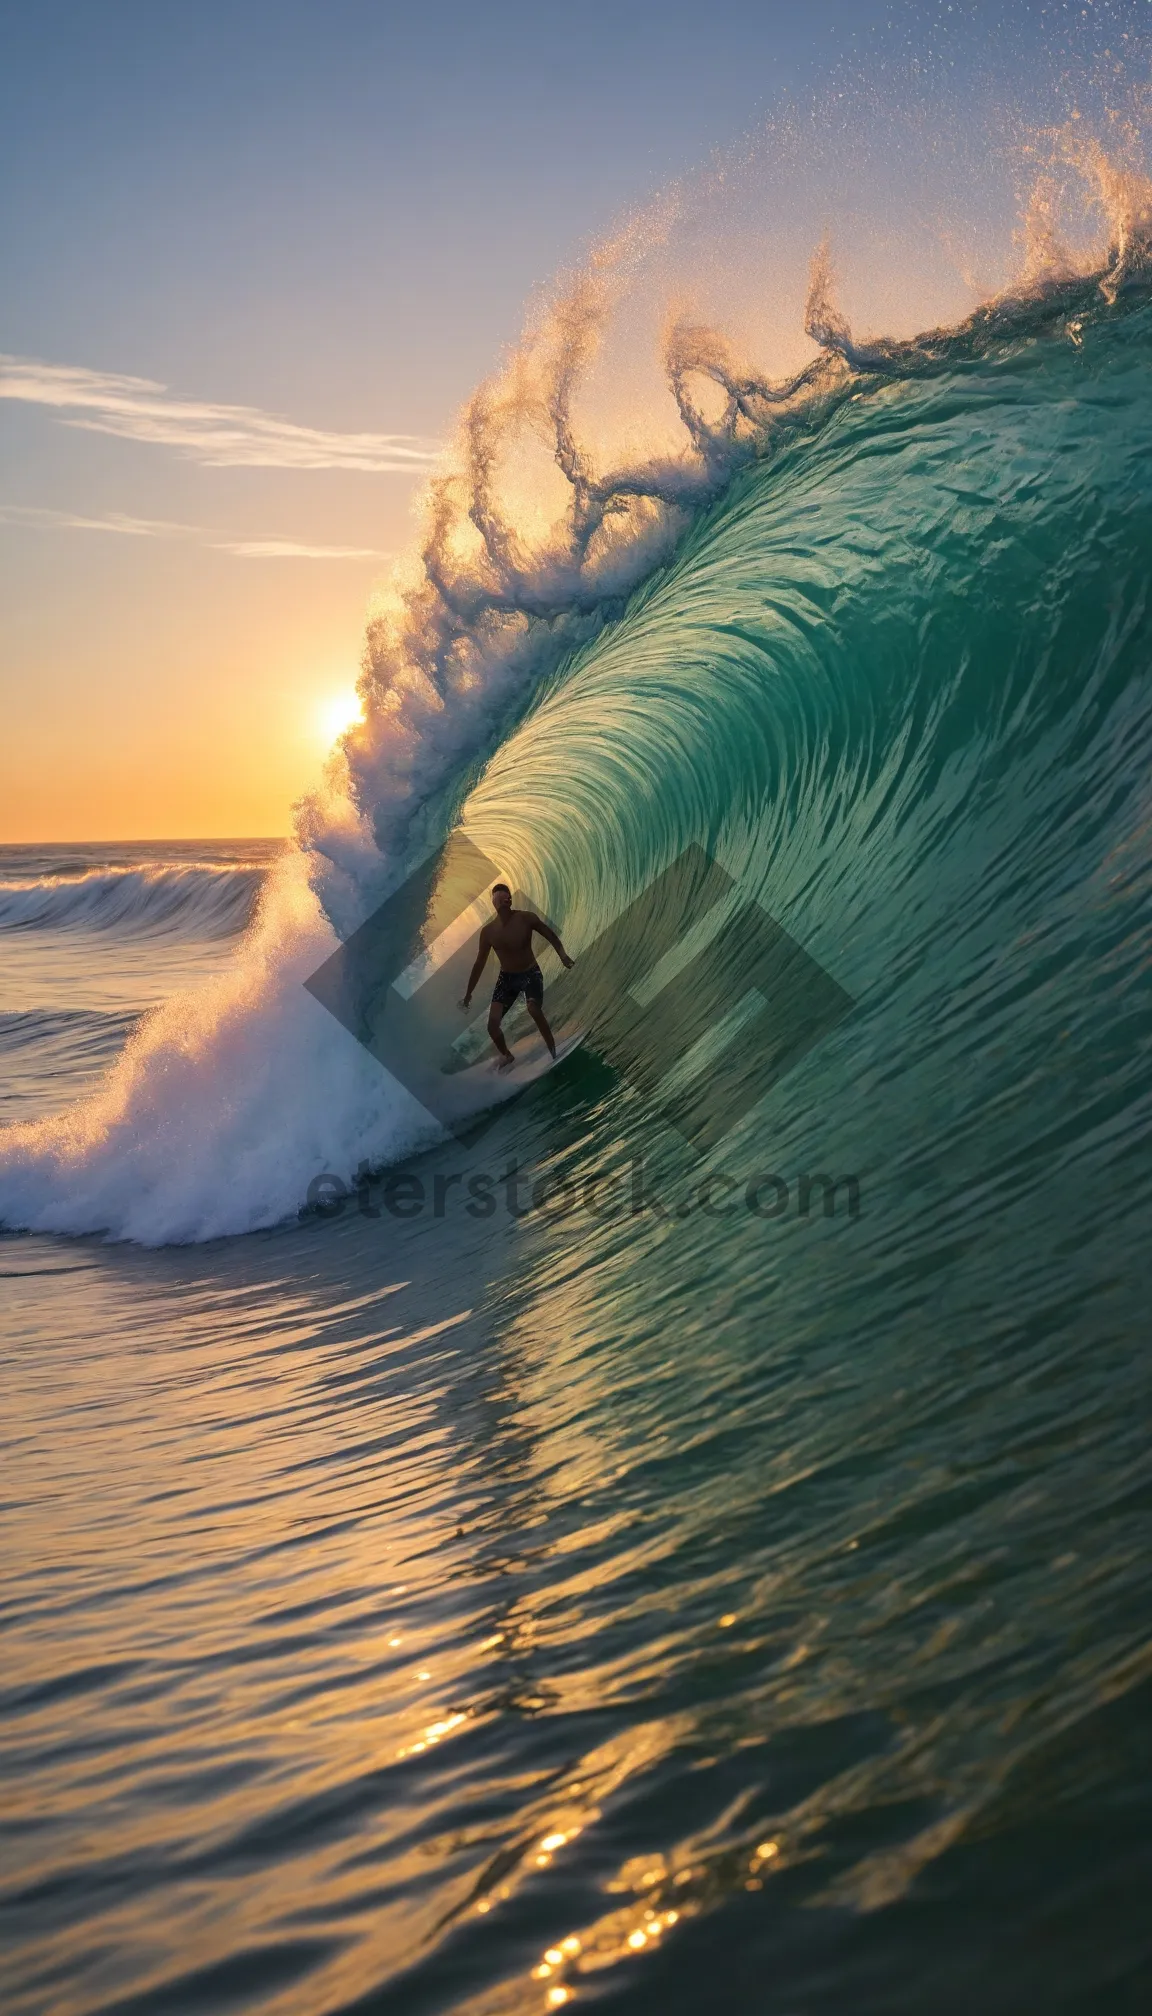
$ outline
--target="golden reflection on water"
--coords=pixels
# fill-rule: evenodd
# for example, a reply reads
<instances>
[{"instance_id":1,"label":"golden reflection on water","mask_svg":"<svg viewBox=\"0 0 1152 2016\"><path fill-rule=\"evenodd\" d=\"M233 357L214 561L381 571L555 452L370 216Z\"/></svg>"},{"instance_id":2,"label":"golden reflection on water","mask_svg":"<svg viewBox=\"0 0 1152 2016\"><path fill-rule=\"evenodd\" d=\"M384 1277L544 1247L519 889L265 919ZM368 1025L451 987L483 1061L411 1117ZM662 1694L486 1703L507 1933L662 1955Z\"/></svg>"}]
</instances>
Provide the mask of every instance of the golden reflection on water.
<instances>
[{"instance_id":1,"label":"golden reflection on water","mask_svg":"<svg viewBox=\"0 0 1152 2016\"><path fill-rule=\"evenodd\" d=\"M744 1888L760 1889L764 1871L781 1866L781 1845L776 1840L763 1840L747 1851L685 1861L658 1854L631 1858L604 1887L609 1892L631 1892L631 1903L609 1911L589 1925L550 1944L532 1971L532 1979L548 1985L545 2007L558 2007L578 1993L581 1977L642 1956L664 1942L664 1936L717 1901L740 1883L740 1870L745 1869Z\"/></svg>"},{"instance_id":2,"label":"golden reflection on water","mask_svg":"<svg viewBox=\"0 0 1152 2016\"><path fill-rule=\"evenodd\" d=\"M149 1278L137 1261L100 1259L78 1283L52 1284L74 1306L18 1363L9 1419L9 1495L38 1507L9 1547L20 1589L37 1597L9 1635L9 1682L36 1689L72 1667L108 1668L111 1677L85 1699L84 1720L100 1747L67 1750L76 1710L47 1699L24 1719L23 1737L55 1761L12 1785L11 1809L29 1828L29 1882L85 1861L167 1856L212 1868L245 1858L243 1879L167 1884L162 1925L145 1894L54 1934L52 1963L83 1968L91 1941L133 1957L132 1991L161 1992L181 1952L211 1964L290 1925L340 1933L308 1987L331 2008L435 1959L447 1938L484 1939L488 1977L506 1927L539 1913L539 1942L468 2009L479 2016L578 1999L586 1979L666 1950L684 1924L810 1860L838 1819L959 1788L964 1799L895 1849L878 1848L843 1870L833 1902L865 1911L904 1892L919 1867L960 1835L998 1774L984 1756L958 1767L970 1725L959 1712L926 1721L900 1704L908 1676L962 1674L973 1643L1010 1654L1019 1625L1006 1610L992 1635L976 1610L934 1616L973 1564L908 1550L882 1569L869 1550L894 1507L856 1492L851 1520L791 1544L792 1497L839 1456L837 1422L803 1410L817 1376L808 1371L756 1460L680 1485L674 1467L637 1489L637 1471L697 1456L736 1376L694 1339L659 1338L628 1356L599 1349L594 1297L521 1244L517 1280L530 1317L509 1297L480 1333L470 1329L471 1283L427 1322L391 1284L328 1296L335 1269L310 1282L196 1283ZM746 1788L769 1780L763 1756L778 1732L834 1725L866 1708L883 1734L772 1809L719 1803L710 1822L594 1878L604 1905L558 1917L556 1879L595 1860L597 1825L662 1780L739 1753ZM768 1504L783 1537L738 1579L731 1567ZM853 1414L857 1458L888 1428L888 1393ZM1102 1645L1065 1662L1087 1701L1111 1652ZM937 1485L930 1470L896 1480L912 1504ZM728 1703L719 1734L690 1700ZM1017 1753L1006 1702L999 1723L1005 1760ZM603 1289L616 1309L624 1299L608 1263ZM627 1723L604 1735L606 1709Z\"/></svg>"}]
</instances>

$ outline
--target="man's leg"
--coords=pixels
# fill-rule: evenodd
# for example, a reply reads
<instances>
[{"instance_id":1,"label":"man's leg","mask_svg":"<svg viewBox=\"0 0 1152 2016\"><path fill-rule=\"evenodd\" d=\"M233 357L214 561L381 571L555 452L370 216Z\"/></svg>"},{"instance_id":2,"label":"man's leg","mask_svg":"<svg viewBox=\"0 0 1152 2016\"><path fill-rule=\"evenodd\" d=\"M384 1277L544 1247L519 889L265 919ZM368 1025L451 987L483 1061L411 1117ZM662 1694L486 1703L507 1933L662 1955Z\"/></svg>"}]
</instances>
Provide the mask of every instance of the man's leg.
<instances>
[{"instance_id":1,"label":"man's leg","mask_svg":"<svg viewBox=\"0 0 1152 2016\"><path fill-rule=\"evenodd\" d=\"M489 1036L500 1054L503 1066L514 1064L514 1057L502 1033L501 1025L505 1011L502 1005L493 1001L489 1014L487 1025Z\"/></svg>"},{"instance_id":2,"label":"man's leg","mask_svg":"<svg viewBox=\"0 0 1152 2016\"><path fill-rule=\"evenodd\" d=\"M550 1026L544 1015L542 1005L527 996L525 1004L529 1015L542 1035L547 1046L552 1056L556 1057L556 1046Z\"/></svg>"}]
</instances>

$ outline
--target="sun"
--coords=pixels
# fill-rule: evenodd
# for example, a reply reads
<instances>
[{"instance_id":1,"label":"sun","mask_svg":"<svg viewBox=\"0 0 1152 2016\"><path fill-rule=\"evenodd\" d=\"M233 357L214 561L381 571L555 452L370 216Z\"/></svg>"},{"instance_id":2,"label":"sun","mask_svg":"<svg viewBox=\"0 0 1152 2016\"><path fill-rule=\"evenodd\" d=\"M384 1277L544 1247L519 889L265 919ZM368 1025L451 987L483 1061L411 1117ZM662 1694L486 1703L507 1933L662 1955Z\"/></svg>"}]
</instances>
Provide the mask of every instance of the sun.
<instances>
[{"instance_id":1,"label":"sun","mask_svg":"<svg viewBox=\"0 0 1152 2016\"><path fill-rule=\"evenodd\" d=\"M361 701L354 688L345 688L322 699L317 707L316 716L320 734L326 745L330 745L362 718Z\"/></svg>"}]
</instances>

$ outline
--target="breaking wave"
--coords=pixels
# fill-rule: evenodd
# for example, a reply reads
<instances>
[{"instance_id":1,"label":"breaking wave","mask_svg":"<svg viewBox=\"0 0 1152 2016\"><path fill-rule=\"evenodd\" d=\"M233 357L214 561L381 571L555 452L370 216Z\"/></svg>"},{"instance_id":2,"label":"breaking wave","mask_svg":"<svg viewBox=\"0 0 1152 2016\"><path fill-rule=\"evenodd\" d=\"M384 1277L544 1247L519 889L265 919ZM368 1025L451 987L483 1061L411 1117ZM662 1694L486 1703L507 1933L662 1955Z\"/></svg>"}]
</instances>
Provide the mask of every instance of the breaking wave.
<instances>
[{"instance_id":1,"label":"breaking wave","mask_svg":"<svg viewBox=\"0 0 1152 2016\"><path fill-rule=\"evenodd\" d=\"M839 303L829 245L804 260L789 369L755 368L716 324L690 314L669 275L683 196L621 233L532 318L520 349L463 412L456 455L429 487L423 541L369 621L361 686L365 718L334 751L321 789L298 809L298 848L273 871L237 970L149 1016L96 1096L53 1120L9 1130L0 1149L0 1216L6 1224L162 1242L199 1239L273 1223L296 1212L316 1171L398 1158L429 1138L429 1121L303 990L302 980L441 837L459 823L581 943L681 848L698 840L798 935L881 1023L868 1039L875 1070L914 1024L941 1053L959 990L987 988L987 1031L1030 1056L1049 957L1086 974L1103 941L1095 896L1111 858L1128 904L1146 874L1140 824L1150 727L1146 685L1150 430L1152 199L1138 121L1091 133L1075 121L1029 142L1031 176L1009 272L970 312L936 326L863 339ZM200 906L206 929L235 928L255 882L188 871L5 893L5 901L151 919ZM1127 939L1095 981L1124 1014L1134 954ZM971 1126L996 1093L961 1061L975 1037L954 1024ZM1111 1086L1116 1099L1135 1097L1126 1061Z\"/></svg>"}]
</instances>

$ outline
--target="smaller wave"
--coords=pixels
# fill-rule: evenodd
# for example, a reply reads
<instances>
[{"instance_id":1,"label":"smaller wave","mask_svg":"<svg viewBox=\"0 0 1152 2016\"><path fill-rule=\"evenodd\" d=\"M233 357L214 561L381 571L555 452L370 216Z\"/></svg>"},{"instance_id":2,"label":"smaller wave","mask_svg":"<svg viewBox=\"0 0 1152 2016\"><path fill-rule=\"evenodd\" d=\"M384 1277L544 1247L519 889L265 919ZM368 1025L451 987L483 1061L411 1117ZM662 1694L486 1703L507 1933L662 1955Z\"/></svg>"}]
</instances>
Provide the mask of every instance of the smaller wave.
<instances>
[{"instance_id":1,"label":"smaller wave","mask_svg":"<svg viewBox=\"0 0 1152 2016\"><path fill-rule=\"evenodd\" d=\"M0 1013L0 1056L40 1047L48 1041L68 1041L79 1049L101 1053L111 1045L121 1045L141 1018L137 1011L63 1010L37 1009Z\"/></svg>"},{"instance_id":2,"label":"smaller wave","mask_svg":"<svg viewBox=\"0 0 1152 2016\"><path fill-rule=\"evenodd\" d=\"M221 867L208 864L141 864L128 867L111 867L75 875L0 882L0 930L53 929L139 933L174 932L193 937L215 938L236 935L249 923L264 877L263 867Z\"/></svg>"},{"instance_id":3,"label":"smaller wave","mask_svg":"<svg viewBox=\"0 0 1152 2016\"><path fill-rule=\"evenodd\" d=\"M141 1019L135 1010L110 1011L37 1009L0 1013L0 1127L9 1122L33 1119L83 1095L117 1058Z\"/></svg>"}]
</instances>

